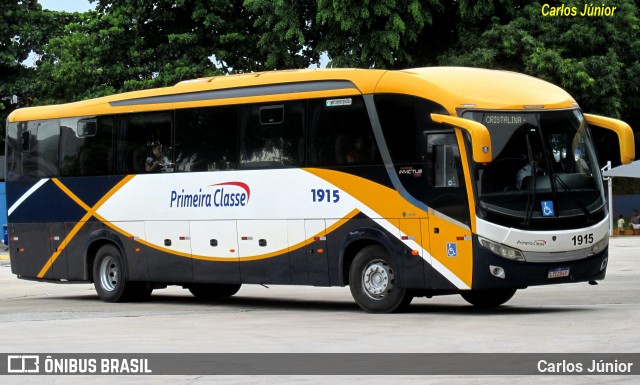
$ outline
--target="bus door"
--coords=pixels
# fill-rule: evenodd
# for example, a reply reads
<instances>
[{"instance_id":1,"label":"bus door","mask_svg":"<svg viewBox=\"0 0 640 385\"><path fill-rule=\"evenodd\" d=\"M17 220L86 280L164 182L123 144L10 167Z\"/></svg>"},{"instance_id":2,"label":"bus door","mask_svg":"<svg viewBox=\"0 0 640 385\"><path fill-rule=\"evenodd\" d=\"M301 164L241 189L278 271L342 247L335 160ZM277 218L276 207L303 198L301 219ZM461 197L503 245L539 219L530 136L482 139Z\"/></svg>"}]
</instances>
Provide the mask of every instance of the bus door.
<instances>
[{"instance_id":1,"label":"bus door","mask_svg":"<svg viewBox=\"0 0 640 385\"><path fill-rule=\"evenodd\" d=\"M432 264L436 270L445 276L446 280L441 282L438 277L432 277L434 288L446 288L447 283L452 277L447 277L451 273L466 282L470 285L472 273L472 241L470 227L470 212L467 193L457 137L453 131L431 132L425 132L427 149L426 159L427 177L426 203L429 208L428 235L430 253L433 259Z\"/></svg>"},{"instance_id":2,"label":"bus door","mask_svg":"<svg viewBox=\"0 0 640 385\"><path fill-rule=\"evenodd\" d=\"M152 246L149 248L147 257L148 277L149 281L166 282L193 282L193 270L191 256L191 247L189 222L185 221L145 221L145 233L146 239Z\"/></svg>"},{"instance_id":3,"label":"bus door","mask_svg":"<svg viewBox=\"0 0 640 385\"><path fill-rule=\"evenodd\" d=\"M193 274L194 282L201 283L240 283L240 274L237 229L236 220L216 220L212 221L190 221L192 257L193 255Z\"/></svg>"}]
</instances>

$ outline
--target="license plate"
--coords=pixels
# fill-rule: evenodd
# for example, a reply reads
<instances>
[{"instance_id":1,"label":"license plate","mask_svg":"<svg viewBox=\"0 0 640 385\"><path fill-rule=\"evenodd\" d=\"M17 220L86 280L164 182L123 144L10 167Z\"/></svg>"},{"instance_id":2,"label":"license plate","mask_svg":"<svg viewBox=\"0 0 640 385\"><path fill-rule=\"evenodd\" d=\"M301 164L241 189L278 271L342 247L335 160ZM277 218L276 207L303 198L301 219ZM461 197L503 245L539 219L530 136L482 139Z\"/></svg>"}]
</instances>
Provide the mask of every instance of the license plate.
<instances>
[{"instance_id":1,"label":"license plate","mask_svg":"<svg viewBox=\"0 0 640 385\"><path fill-rule=\"evenodd\" d=\"M565 277L569 276L570 271L570 267L562 267L558 268L554 268L549 270L548 273L547 278L551 279L554 278L558 278Z\"/></svg>"}]
</instances>

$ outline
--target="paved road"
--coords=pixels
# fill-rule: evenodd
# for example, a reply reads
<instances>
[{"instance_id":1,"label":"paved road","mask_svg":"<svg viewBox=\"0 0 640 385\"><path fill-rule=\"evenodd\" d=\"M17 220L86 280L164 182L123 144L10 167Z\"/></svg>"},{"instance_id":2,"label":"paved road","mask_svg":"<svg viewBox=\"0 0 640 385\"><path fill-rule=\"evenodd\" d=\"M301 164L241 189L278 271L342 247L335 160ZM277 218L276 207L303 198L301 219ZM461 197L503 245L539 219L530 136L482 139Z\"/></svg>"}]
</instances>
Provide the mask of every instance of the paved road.
<instances>
[{"instance_id":1,"label":"paved road","mask_svg":"<svg viewBox=\"0 0 640 385\"><path fill-rule=\"evenodd\" d=\"M87 284L57 285L18 280L11 274L8 261L0 260L0 352L110 353L179 352L199 353L296 352L316 353L431 352L572 353L623 353L640 352L640 237L612 238L607 278L595 287L585 283L531 288L521 291L507 304L491 311L479 311L468 305L458 296L415 299L408 314L370 315L358 309L346 288L277 287L246 286L232 299L209 303L196 300L185 290L176 287L155 291L149 303L109 304L99 301L92 286ZM149 377L159 383L284 383L288 384L366 381L370 383L438 383L454 381L452 377L326 377L261 377L257 376L175 377ZM513 383L514 377L488 377L458 379L454 382L477 383ZM43 383L85 382L87 377L38 377L37 381ZM638 377L594 377L588 382L637 383ZM558 377L522 377L518 382L557 383ZM585 383L587 377L565 377L562 383ZM112 382L115 377L91 377L92 383ZM139 377L119 377L118 383L139 382ZM9 377L10 382L20 383L20 377Z\"/></svg>"}]
</instances>

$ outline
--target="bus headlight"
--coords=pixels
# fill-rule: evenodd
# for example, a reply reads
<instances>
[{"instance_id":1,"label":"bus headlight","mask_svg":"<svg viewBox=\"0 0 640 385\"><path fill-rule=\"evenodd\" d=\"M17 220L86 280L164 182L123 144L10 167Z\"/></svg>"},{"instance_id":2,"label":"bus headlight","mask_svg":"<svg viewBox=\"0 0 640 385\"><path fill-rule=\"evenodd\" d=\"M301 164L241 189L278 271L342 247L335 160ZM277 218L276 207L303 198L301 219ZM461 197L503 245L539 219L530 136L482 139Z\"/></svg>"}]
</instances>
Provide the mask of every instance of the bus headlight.
<instances>
[{"instance_id":1,"label":"bus headlight","mask_svg":"<svg viewBox=\"0 0 640 385\"><path fill-rule=\"evenodd\" d=\"M595 244L591 247L588 256L590 256L596 254L600 252L606 248L608 244L609 238L608 233L604 238Z\"/></svg>"},{"instance_id":2,"label":"bus headlight","mask_svg":"<svg viewBox=\"0 0 640 385\"><path fill-rule=\"evenodd\" d=\"M524 256L521 251L483 238L479 238L479 241L482 246L488 249L495 254L504 258L520 261L525 261Z\"/></svg>"}]
</instances>

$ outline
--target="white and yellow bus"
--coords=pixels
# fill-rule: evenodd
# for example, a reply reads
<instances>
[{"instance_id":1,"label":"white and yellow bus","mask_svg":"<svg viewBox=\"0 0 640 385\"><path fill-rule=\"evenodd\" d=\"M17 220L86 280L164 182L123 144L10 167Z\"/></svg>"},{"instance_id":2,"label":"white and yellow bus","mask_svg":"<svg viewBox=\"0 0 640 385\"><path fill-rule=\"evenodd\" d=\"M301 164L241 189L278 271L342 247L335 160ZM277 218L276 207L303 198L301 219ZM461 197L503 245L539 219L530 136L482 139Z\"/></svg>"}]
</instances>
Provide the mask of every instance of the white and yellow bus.
<instances>
[{"instance_id":1,"label":"white and yellow bus","mask_svg":"<svg viewBox=\"0 0 640 385\"><path fill-rule=\"evenodd\" d=\"M165 88L126 93L74 103L14 110L7 125L7 190L11 268L19 278L53 282L93 282L101 300L112 302L147 299L154 289L178 284L204 299L233 296L243 284L349 286L357 305L369 312L389 312L404 309L414 297L459 293L471 304L485 307L502 305L519 289L535 285L603 280L608 262L608 214L600 170L589 125L615 131L619 140L621 163L629 163L634 158L633 133L625 122L583 113L570 95L552 84L521 74L479 69L441 67L396 71L345 69L283 71L196 79Z\"/></svg>"}]
</instances>

